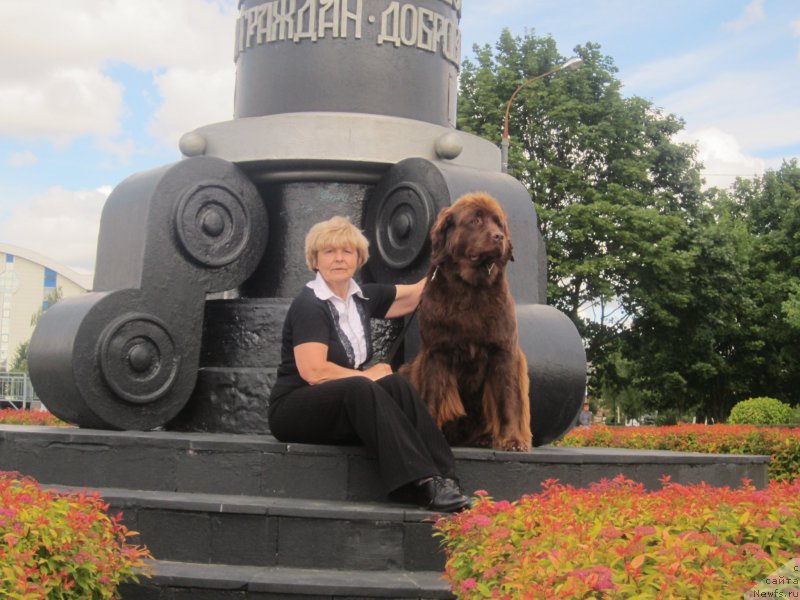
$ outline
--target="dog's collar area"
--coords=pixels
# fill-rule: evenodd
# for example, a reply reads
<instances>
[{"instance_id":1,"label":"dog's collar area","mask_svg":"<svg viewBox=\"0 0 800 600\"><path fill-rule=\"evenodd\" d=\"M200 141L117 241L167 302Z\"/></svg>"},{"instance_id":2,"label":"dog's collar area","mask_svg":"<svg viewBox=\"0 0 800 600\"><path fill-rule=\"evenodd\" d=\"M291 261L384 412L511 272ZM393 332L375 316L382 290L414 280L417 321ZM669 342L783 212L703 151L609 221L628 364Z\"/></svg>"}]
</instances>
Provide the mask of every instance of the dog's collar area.
<instances>
[{"instance_id":1,"label":"dog's collar area","mask_svg":"<svg viewBox=\"0 0 800 600\"><path fill-rule=\"evenodd\" d=\"M488 274L491 275L493 268L494 270L495 264L494 262L491 262L486 265L486 266Z\"/></svg>"}]
</instances>

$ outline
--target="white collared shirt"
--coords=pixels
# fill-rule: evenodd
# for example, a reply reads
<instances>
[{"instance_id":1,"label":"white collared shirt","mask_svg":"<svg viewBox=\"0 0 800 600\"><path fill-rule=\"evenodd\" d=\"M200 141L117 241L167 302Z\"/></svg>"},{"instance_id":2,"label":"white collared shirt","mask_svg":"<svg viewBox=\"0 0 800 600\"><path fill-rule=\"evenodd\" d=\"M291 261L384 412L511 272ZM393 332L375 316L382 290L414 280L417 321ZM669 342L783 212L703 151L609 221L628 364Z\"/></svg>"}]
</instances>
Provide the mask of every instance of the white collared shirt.
<instances>
[{"instance_id":1,"label":"white collared shirt","mask_svg":"<svg viewBox=\"0 0 800 600\"><path fill-rule=\"evenodd\" d=\"M366 339L363 325L353 297L357 295L361 298L364 298L361 288L354 280L350 279L346 297L344 301L332 292L318 271L315 279L306 285L312 290L318 299L331 302L337 310L339 317L339 325L342 331L346 336L354 352L355 368L359 368L367 359L367 350Z\"/></svg>"}]
</instances>

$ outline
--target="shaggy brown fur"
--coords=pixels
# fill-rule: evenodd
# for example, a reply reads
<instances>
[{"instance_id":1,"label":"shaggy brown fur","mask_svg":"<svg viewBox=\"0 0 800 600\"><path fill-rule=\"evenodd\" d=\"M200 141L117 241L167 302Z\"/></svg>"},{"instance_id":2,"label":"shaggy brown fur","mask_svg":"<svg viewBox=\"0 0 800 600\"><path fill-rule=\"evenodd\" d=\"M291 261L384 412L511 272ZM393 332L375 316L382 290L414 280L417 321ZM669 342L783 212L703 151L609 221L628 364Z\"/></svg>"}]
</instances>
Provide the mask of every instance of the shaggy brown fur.
<instances>
[{"instance_id":1,"label":"shaggy brown fur","mask_svg":"<svg viewBox=\"0 0 800 600\"><path fill-rule=\"evenodd\" d=\"M440 213L431 232L432 254L428 280L418 312L422 346L415 359L400 370L406 374L425 400L434 419L452 445L475 445L507 450L525 451L531 447L529 384L526 359L518 344L518 333L514 301L510 293L505 273L506 263L513 259L506 214L498 202L487 194L473 193L464 196Z\"/></svg>"}]
</instances>

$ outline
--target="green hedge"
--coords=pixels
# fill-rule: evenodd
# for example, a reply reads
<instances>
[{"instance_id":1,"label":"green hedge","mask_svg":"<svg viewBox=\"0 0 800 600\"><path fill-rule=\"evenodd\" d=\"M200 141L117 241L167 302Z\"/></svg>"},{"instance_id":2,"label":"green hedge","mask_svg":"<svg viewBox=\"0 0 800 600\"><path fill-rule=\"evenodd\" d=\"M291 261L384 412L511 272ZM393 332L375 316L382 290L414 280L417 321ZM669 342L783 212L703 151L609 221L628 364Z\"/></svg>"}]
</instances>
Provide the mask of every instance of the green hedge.
<instances>
[{"instance_id":1,"label":"green hedge","mask_svg":"<svg viewBox=\"0 0 800 600\"><path fill-rule=\"evenodd\" d=\"M731 454L770 455L769 476L771 480L779 481L790 480L800 477L800 428L780 427L761 427L750 425L718 425L682 425L658 427L617 427L597 426L573 429L556 444L566 446L585 446L669 450L677 451Z\"/></svg>"}]
</instances>

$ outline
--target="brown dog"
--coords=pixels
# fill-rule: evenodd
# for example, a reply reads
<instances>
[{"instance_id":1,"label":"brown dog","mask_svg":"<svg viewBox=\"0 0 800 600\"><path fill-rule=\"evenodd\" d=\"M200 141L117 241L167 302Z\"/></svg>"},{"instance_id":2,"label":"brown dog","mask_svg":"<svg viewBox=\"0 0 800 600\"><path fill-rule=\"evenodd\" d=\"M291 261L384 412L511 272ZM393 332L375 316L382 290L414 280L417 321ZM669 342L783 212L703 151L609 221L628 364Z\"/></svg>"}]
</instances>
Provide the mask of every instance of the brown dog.
<instances>
[{"instance_id":1,"label":"brown dog","mask_svg":"<svg viewBox=\"0 0 800 600\"><path fill-rule=\"evenodd\" d=\"M440 213L431 232L432 254L427 284L418 310L421 344L418 355L401 369L420 393L436 422L452 445L475 445L507 450L525 451L531 447L529 384L526 358L519 347L515 307L505 275L505 265L513 258L506 213L496 200L484 193L472 193L464 196Z\"/></svg>"}]
</instances>

